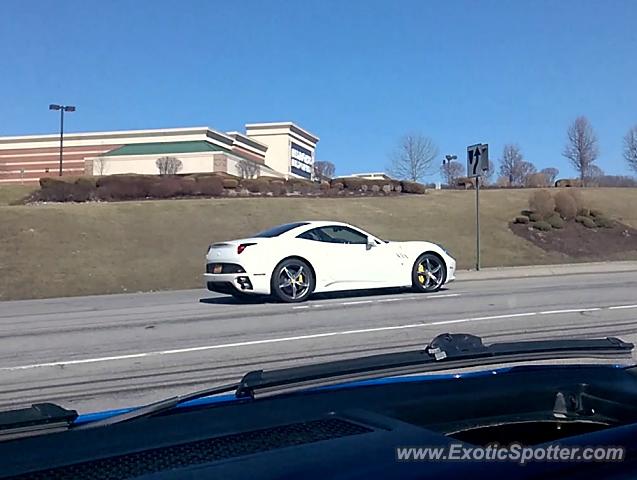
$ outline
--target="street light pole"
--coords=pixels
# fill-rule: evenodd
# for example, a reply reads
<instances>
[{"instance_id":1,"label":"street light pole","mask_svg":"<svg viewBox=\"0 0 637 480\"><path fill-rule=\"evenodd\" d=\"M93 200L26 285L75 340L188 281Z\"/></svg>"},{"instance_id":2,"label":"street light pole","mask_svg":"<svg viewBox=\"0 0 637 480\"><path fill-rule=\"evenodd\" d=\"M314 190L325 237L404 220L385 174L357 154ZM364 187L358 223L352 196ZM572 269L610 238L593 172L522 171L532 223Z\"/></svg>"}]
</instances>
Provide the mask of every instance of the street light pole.
<instances>
[{"instance_id":1,"label":"street light pole","mask_svg":"<svg viewBox=\"0 0 637 480\"><path fill-rule=\"evenodd\" d=\"M49 105L50 110L60 110L60 138L59 161L59 176L63 176L63 143L64 121L64 112L74 112L77 108L74 106L68 106L53 104Z\"/></svg>"}]
</instances>

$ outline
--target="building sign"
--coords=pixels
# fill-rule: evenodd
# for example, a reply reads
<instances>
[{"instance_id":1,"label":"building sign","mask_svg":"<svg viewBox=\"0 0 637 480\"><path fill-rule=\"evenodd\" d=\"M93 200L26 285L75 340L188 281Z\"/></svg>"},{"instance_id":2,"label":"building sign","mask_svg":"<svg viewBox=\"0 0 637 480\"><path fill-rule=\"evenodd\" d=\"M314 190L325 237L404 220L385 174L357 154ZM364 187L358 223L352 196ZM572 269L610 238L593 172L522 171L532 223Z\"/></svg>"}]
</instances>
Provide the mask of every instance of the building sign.
<instances>
[{"instance_id":1,"label":"building sign","mask_svg":"<svg viewBox=\"0 0 637 480\"><path fill-rule=\"evenodd\" d=\"M291 143L291 172L295 174L309 179L312 177L313 165L313 160L311 151L294 143Z\"/></svg>"}]
</instances>

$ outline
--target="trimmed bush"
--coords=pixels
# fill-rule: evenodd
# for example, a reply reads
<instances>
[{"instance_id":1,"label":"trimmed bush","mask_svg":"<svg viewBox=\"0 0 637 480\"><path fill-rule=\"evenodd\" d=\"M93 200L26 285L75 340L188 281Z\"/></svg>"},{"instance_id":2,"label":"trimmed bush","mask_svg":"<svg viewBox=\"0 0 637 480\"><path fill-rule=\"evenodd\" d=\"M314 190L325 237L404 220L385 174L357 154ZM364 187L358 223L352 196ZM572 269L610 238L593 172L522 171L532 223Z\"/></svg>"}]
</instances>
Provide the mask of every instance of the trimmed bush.
<instances>
[{"instance_id":1,"label":"trimmed bush","mask_svg":"<svg viewBox=\"0 0 637 480\"><path fill-rule=\"evenodd\" d=\"M228 189L236 189L239 185L239 181L233 178L222 178L222 184L223 188Z\"/></svg>"},{"instance_id":2,"label":"trimmed bush","mask_svg":"<svg viewBox=\"0 0 637 480\"><path fill-rule=\"evenodd\" d=\"M285 183L281 181L274 181L269 184L270 192L275 196L281 196L286 194L287 193L287 189Z\"/></svg>"},{"instance_id":3,"label":"trimmed bush","mask_svg":"<svg viewBox=\"0 0 637 480\"><path fill-rule=\"evenodd\" d=\"M247 190L252 193L266 193L270 191L269 182L267 179L261 178L256 179L245 179L240 182L240 185Z\"/></svg>"},{"instance_id":4,"label":"trimmed bush","mask_svg":"<svg viewBox=\"0 0 637 480\"><path fill-rule=\"evenodd\" d=\"M156 198L163 199L172 198L180 194L182 190L182 179L171 176L163 176L156 179L158 180L149 186L148 193L151 198Z\"/></svg>"},{"instance_id":5,"label":"trimmed bush","mask_svg":"<svg viewBox=\"0 0 637 480\"><path fill-rule=\"evenodd\" d=\"M535 213L531 213L528 217L531 222L537 222L542 220L544 218L539 213L533 212Z\"/></svg>"},{"instance_id":6,"label":"trimmed bush","mask_svg":"<svg viewBox=\"0 0 637 480\"><path fill-rule=\"evenodd\" d=\"M360 191L365 192L367 192L368 188L368 185L366 184L361 184L360 187Z\"/></svg>"},{"instance_id":7,"label":"trimmed bush","mask_svg":"<svg viewBox=\"0 0 637 480\"><path fill-rule=\"evenodd\" d=\"M583 223L586 218L591 218L585 215L578 215L575 217L575 221L579 223Z\"/></svg>"},{"instance_id":8,"label":"trimmed bush","mask_svg":"<svg viewBox=\"0 0 637 480\"><path fill-rule=\"evenodd\" d=\"M382 191L386 194L390 194L393 189L393 186L388 184L382 186Z\"/></svg>"},{"instance_id":9,"label":"trimmed bush","mask_svg":"<svg viewBox=\"0 0 637 480\"><path fill-rule=\"evenodd\" d=\"M183 177L179 178L181 185L181 194L187 196L195 196L201 194L200 185L197 181L196 178L188 176L189 177Z\"/></svg>"},{"instance_id":10,"label":"trimmed bush","mask_svg":"<svg viewBox=\"0 0 637 480\"><path fill-rule=\"evenodd\" d=\"M402 181L401 184L403 193L416 194L426 194L426 189L424 185L416 182L406 181Z\"/></svg>"},{"instance_id":11,"label":"trimmed bush","mask_svg":"<svg viewBox=\"0 0 637 480\"><path fill-rule=\"evenodd\" d=\"M533 228L534 228L541 231L550 231L552 228L551 224L545 221L539 221L535 223L534 222Z\"/></svg>"},{"instance_id":12,"label":"trimmed bush","mask_svg":"<svg viewBox=\"0 0 637 480\"><path fill-rule=\"evenodd\" d=\"M600 217L604 215L603 212L597 209L591 209L590 211L590 215L593 217Z\"/></svg>"},{"instance_id":13,"label":"trimmed bush","mask_svg":"<svg viewBox=\"0 0 637 480\"><path fill-rule=\"evenodd\" d=\"M209 176L211 177L199 178L197 180L197 187L199 191L202 195L209 196L221 196L224 190L223 182L227 179L223 179L218 176Z\"/></svg>"},{"instance_id":14,"label":"trimmed bush","mask_svg":"<svg viewBox=\"0 0 637 480\"><path fill-rule=\"evenodd\" d=\"M548 190L537 190L539 191L534 191L529 199L529 205L530 209L538 214L543 218L547 218L553 214L555 210L555 202L553 198Z\"/></svg>"},{"instance_id":15,"label":"trimmed bush","mask_svg":"<svg viewBox=\"0 0 637 480\"><path fill-rule=\"evenodd\" d=\"M136 175L126 174L124 175L114 175L99 177L96 183L98 189L97 193L99 198L107 200L122 200L141 199L146 198L149 194L150 186L157 182L158 177L154 175Z\"/></svg>"},{"instance_id":16,"label":"trimmed bush","mask_svg":"<svg viewBox=\"0 0 637 480\"><path fill-rule=\"evenodd\" d=\"M560 229L564 228L566 222L557 214L554 214L549 217L545 220L551 225L551 227L556 229Z\"/></svg>"},{"instance_id":17,"label":"trimmed bush","mask_svg":"<svg viewBox=\"0 0 637 480\"><path fill-rule=\"evenodd\" d=\"M401 193L402 191L402 185L399 183L394 185L394 191L398 192L396 193Z\"/></svg>"},{"instance_id":18,"label":"trimmed bush","mask_svg":"<svg viewBox=\"0 0 637 480\"><path fill-rule=\"evenodd\" d=\"M593 221L594 221L595 225L602 228L613 228L614 224L612 220L606 217L600 216L596 216Z\"/></svg>"},{"instance_id":19,"label":"trimmed bush","mask_svg":"<svg viewBox=\"0 0 637 480\"><path fill-rule=\"evenodd\" d=\"M586 227L589 228L595 228L596 226L596 225L593 219L588 217L583 217L583 219L581 223Z\"/></svg>"},{"instance_id":20,"label":"trimmed bush","mask_svg":"<svg viewBox=\"0 0 637 480\"><path fill-rule=\"evenodd\" d=\"M528 224L529 222L529 218L526 216L517 216L514 221L514 223L521 224Z\"/></svg>"},{"instance_id":21,"label":"trimmed bush","mask_svg":"<svg viewBox=\"0 0 637 480\"><path fill-rule=\"evenodd\" d=\"M379 185L375 184L371 186L371 189L372 193L379 193L381 191L381 187Z\"/></svg>"},{"instance_id":22,"label":"trimmed bush","mask_svg":"<svg viewBox=\"0 0 637 480\"><path fill-rule=\"evenodd\" d=\"M341 182L333 182L329 185L331 185L331 189L336 190L343 190L344 188L344 184Z\"/></svg>"},{"instance_id":23,"label":"trimmed bush","mask_svg":"<svg viewBox=\"0 0 637 480\"><path fill-rule=\"evenodd\" d=\"M576 202L570 194L566 191L559 191L555 196L555 209L560 215L563 219L567 220L575 218L578 210Z\"/></svg>"}]
</instances>

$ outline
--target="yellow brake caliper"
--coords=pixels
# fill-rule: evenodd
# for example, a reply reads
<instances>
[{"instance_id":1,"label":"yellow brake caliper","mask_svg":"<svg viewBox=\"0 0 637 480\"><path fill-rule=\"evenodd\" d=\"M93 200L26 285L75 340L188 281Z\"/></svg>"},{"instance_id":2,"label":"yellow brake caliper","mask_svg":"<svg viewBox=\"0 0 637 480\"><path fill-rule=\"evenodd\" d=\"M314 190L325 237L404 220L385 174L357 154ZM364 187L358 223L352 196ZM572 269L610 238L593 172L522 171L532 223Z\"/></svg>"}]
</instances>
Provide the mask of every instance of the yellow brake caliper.
<instances>
[{"instance_id":1,"label":"yellow brake caliper","mask_svg":"<svg viewBox=\"0 0 637 480\"><path fill-rule=\"evenodd\" d=\"M425 275L424 277L425 270L424 266L421 264L419 264L417 272L418 272L418 280L421 284L425 283Z\"/></svg>"}]
</instances>

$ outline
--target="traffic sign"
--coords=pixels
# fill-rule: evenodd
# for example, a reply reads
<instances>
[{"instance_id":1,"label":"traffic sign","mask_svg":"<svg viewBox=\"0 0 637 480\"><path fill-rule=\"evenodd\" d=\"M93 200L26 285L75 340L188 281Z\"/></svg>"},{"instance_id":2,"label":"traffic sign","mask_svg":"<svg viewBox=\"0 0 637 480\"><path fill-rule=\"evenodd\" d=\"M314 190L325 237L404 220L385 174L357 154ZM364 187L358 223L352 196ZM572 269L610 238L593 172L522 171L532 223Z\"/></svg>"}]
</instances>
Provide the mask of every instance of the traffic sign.
<instances>
[{"instance_id":1,"label":"traffic sign","mask_svg":"<svg viewBox=\"0 0 637 480\"><path fill-rule=\"evenodd\" d=\"M483 172L488 171L489 167L488 148L488 144L476 144L467 147L467 177L477 177L483 174Z\"/></svg>"}]
</instances>

